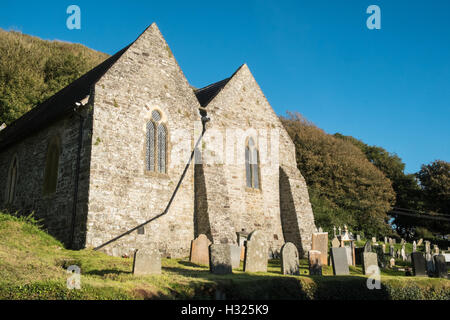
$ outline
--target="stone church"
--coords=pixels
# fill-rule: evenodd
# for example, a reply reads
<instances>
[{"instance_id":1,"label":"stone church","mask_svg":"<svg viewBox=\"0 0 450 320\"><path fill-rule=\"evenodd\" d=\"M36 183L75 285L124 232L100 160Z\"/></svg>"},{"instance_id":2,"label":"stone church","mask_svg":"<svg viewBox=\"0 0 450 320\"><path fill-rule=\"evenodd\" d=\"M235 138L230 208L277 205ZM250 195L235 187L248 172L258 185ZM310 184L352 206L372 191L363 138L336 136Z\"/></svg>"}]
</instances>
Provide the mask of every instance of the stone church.
<instances>
[{"instance_id":1,"label":"stone church","mask_svg":"<svg viewBox=\"0 0 450 320\"><path fill-rule=\"evenodd\" d=\"M189 256L190 241L202 233L215 243L237 243L237 234L259 230L263 232L273 253L278 252L284 242L294 242L302 255L311 249L311 232L316 231L306 183L296 165L294 145L245 63L230 77L201 89L194 88L189 84L157 26L153 23L132 43L30 111L0 132L0 161L1 209L28 214L32 212L43 221L45 228L68 247L75 249L100 247L108 254L120 256L149 245L157 245L163 255L174 258ZM202 119L210 118L201 143L196 144L202 132ZM194 145L198 145L192 165L188 165ZM112 242L107 242L125 233L126 235ZM135 228L150 220L148 224Z\"/></svg>"}]
</instances>

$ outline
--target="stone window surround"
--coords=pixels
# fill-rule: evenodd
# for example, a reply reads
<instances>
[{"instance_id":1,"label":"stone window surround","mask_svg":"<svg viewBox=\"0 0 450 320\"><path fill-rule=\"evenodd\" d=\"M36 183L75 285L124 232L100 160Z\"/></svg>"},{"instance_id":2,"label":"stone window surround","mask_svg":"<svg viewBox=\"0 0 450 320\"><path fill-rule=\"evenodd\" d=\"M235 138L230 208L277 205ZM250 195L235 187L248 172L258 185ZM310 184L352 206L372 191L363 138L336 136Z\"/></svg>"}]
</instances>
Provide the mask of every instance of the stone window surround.
<instances>
[{"instance_id":1,"label":"stone window surround","mask_svg":"<svg viewBox=\"0 0 450 320\"><path fill-rule=\"evenodd\" d=\"M251 176L251 181L252 187L247 186L247 170L245 162L244 165L244 171L245 191L247 192L254 193L258 193L262 192L261 174L259 150L257 146L257 141L259 141L252 136L248 136L245 141L245 149L249 148L249 143L250 139L252 139L255 145L252 149L255 149L257 153L257 164L258 184L259 184L258 188L253 187L253 176ZM250 165L250 171L252 174L252 169Z\"/></svg>"},{"instance_id":2,"label":"stone window surround","mask_svg":"<svg viewBox=\"0 0 450 320\"><path fill-rule=\"evenodd\" d=\"M52 190L52 192L47 193L45 189L46 177L47 164L50 150L51 147L56 147L58 152L58 159L59 157L60 158L62 150L62 146L61 139L59 134L54 134L56 135L51 136L49 140L46 154L44 170L43 185L43 198L48 198L53 196L56 194L58 178L59 165L59 158L58 160L58 165L56 169L56 183L55 190Z\"/></svg>"},{"instance_id":3,"label":"stone window surround","mask_svg":"<svg viewBox=\"0 0 450 320\"><path fill-rule=\"evenodd\" d=\"M5 202L6 204L10 204L14 203L15 198L17 189L17 185L19 174L19 159L17 153L15 153L12 158L9 169L8 170L8 174L7 185L5 189ZM14 181L12 181L12 171L15 164L16 171L15 174ZM11 195L11 189L14 185L13 193Z\"/></svg>"},{"instance_id":4,"label":"stone window surround","mask_svg":"<svg viewBox=\"0 0 450 320\"><path fill-rule=\"evenodd\" d=\"M145 119L145 135L143 152L144 158L144 175L152 177L162 178L169 179L169 168L171 144L170 141L170 132L167 125L168 121L166 113L157 107L151 107L147 106L147 110L149 110L148 115ZM166 143L165 150L166 148L165 166L165 173L158 172L158 131L157 129L160 124L164 125L166 132ZM151 171L147 169L147 142L147 124L152 121L154 125L154 162L155 160L154 169L156 171ZM157 122L153 121L152 113L157 110L162 118Z\"/></svg>"}]
</instances>

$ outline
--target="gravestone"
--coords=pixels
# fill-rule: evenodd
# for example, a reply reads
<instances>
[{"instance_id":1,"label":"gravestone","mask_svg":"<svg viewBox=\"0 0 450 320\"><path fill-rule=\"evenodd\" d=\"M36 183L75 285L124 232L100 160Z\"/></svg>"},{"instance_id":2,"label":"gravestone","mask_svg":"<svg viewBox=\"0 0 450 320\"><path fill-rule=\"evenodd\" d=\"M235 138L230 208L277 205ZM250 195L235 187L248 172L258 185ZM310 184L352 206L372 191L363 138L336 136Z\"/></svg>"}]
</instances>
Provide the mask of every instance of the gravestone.
<instances>
[{"instance_id":1,"label":"gravestone","mask_svg":"<svg viewBox=\"0 0 450 320\"><path fill-rule=\"evenodd\" d=\"M161 274L161 254L156 246L149 246L151 247L136 250L134 254L133 269L132 273L137 276L142 275Z\"/></svg>"},{"instance_id":2,"label":"gravestone","mask_svg":"<svg viewBox=\"0 0 450 320\"><path fill-rule=\"evenodd\" d=\"M425 276L427 275L426 270L426 261L422 253L418 252L415 252L411 254L412 263L414 276Z\"/></svg>"},{"instance_id":3,"label":"gravestone","mask_svg":"<svg viewBox=\"0 0 450 320\"><path fill-rule=\"evenodd\" d=\"M386 245L384 243L382 246L383 253L385 253L386 249Z\"/></svg>"},{"instance_id":4,"label":"gravestone","mask_svg":"<svg viewBox=\"0 0 450 320\"><path fill-rule=\"evenodd\" d=\"M335 239L334 237L331 243L333 248L338 248L340 245L340 243L338 239L337 238L336 236Z\"/></svg>"},{"instance_id":5,"label":"gravestone","mask_svg":"<svg viewBox=\"0 0 450 320\"><path fill-rule=\"evenodd\" d=\"M405 244L405 240L403 239L402 238L400 244L403 246Z\"/></svg>"},{"instance_id":6,"label":"gravestone","mask_svg":"<svg viewBox=\"0 0 450 320\"><path fill-rule=\"evenodd\" d=\"M364 252L372 252L372 246L370 241L367 241L364 247Z\"/></svg>"},{"instance_id":7,"label":"gravestone","mask_svg":"<svg viewBox=\"0 0 450 320\"><path fill-rule=\"evenodd\" d=\"M211 242L204 234L200 234L196 239L192 240L191 245L190 256L190 260L188 260L192 263L204 265L209 265L209 246Z\"/></svg>"},{"instance_id":8,"label":"gravestone","mask_svg":"<svg viewBox=\"0 0 450 320\"><path fill-rule=\"evenodd\" d=\"M425 254L426 266L427 273L429 276L433 276L435 272L435 266L433 257L430 252Z\"/></svg>"},{"instance_id":9,"label":"gravestone","mask_svg":"<svg viewBox=\"0 0 450 320\"><path fill-rule=\"evenodd\" d=\"M397 251L397 259L401 259L402 258L401 251L399 248Z\"/></svg>"},{"instance_id":10,"label":"gravestone","mask_svg":"<svg viewBox=\"0 0 450 320\"><path fill-rule=\"evenodd\" d=\"M231 244L211 244L209 247L210 264L209 262L210 272L214 274L232 274L232 267Z\"/></svg>"},{"instance_id":11,"label":"gravestone","mask_svg":"<svg viewBox=\"0 0 450 320\"><path fill-rule=\"evenodd\" d=\"M321 253L320 251L314 250L310 250L308 253L309 271L310 275L322 275Z\"/></svg>"},{"instance_id":12,"label":"gravestone","mask_svg":"<svg viewBox=\"0 0 450 320\"><path fill-rule=\"evenodd\" d=\"M389 238L388 243L389 241L389 245L392 245L393 243L392 238Z\"/></svg>"},{"instance_id":13,"label":"gravestone","mask_svg":"<svg viewBox=\"0 0 450 320\"><path fill-rule=\"evenodd\" d=\"M396 239L393 239L393 244L396 244Z\"/></svg>"},{"instance_id":14,"label":"gravestone","mask_svg":"<svg viewBox=\"0 0 450 320\"><path fill-rule=\"evenodd\" d=\"M355 264L357 265L361 265L362 263L362 254L364 251L364 247L358 247L356 248L355 249Z\"/></svg>"},{"instance_id":15,"label":"gravestone","mask_svg":"<svg viewBox=\"0 0 450 320\"><path fill-rule=\"evenodd\" d=\"M321 259L321 264L324 265L328 265L328 233L324 232L326 233L313 233L312 236L312 245L311 250L315 250L320 251L322 256Z\"/></svg>"},{"instance_id":16,"label":"gravestone","mask_svg":"<svg viewBox=\"0 0 450 320\"><path fill-rule=\"evenodd\" d=\"M287 242L282 246L281 251L281 270L282 274L287 275L299 275L299 255L298 251L296 247L293 243L289 242Z\"/></svg>"},{"instance_id":17,"label":"gravestone","mask_svg":"<svg viewBox=\"0 0 450 320\"><path fill-rule=\"evenodd\" d=\"M413 252L416 252L417 250L417 246L416 241L413 241L413 245L412 248Z\"/></svg>"},{"instance_id":18,"label":"gravestone","mask_svg":"<svg viewBox=\"0 0 450 320\"><path fill-rule=\"evenodd\" d=\"M372 237L372 243L376 243L377 242L376 237Z\"/></svg>"},{"instance_id":19,"label":"gravestone","mask_svg":"<svg viewBox=\"0 0 450 320\"><path fill-rule=\"evenodd\" d=\"M435 255L434 257L435 275L440 278L448 278L448 271L445 258L444 255L440 254L442 255Z\"/></svg>"},{"instance_id":20,"label":"gravestone","mask_svg":"<svg viewBox=\"0 0 450 320\"><path fill-rule=\"evenodd\" d=\"M318 233L323 233L323 229L320 227L319 226Z\"/></svg>"},{"instance_id":21,"label":"gravestone","mask_svg":"<svg viewBox=\"0 0 450 320\"><path fill-rule=\"evenodd\" d=\"M396 259L392 258L388 261L390 261L390 266L392 269L395 265L395 260Z\"/></svg>"},{"instance_id":22,"label":"gravestone","mask_svg":"<svg viewBox=\"0 0 450 320\"><path fill-rule=\"evenodd\" d=\"M434 245L433 248L433 254L439 254L439 250L438 245Z\"/></svg>"},{"instance_id":23,"label":"gravestone","mask_svg":"<svg viewBox=\"0 0 450 320\"><path fill-rule=\"evenodd\" d=\"M356 241L361 241L361 238L359 234L357 235L356 236Z\"/></svg>"},{"instance_id":24,"label":"gravestone","mask_svg":"<svg viewBox=\"0 0 450 320\"><path fill-rule=\"evenodd\" d=\"M390 256L393 257L395 256L395 250L393 245L391 245L390 248Z\"/></svg>"},{"instance_id":25,"label":"gravestone","mask_svg":"<svg viewBox=\"0 0 450 320\"><path fill-rule=\"evenodd\" d=\"M351 247L349 246L344 246L345 249L346 247L347 259L349 266L352 265L353 265L353 252Z\"/></svg>"},{"instance_id":26,"label":"gravestone","mask_svg":"<svg viewBox=\"0 0 450 320\"><path fill-rule=\"evenodd\" d=\"M234 269L238 269L240 267L241 255L241 247L233 244L234 245L230 245L231 255L232 268Z\"/></svg>"},{"instance_id":27,"label":"gravestone","mask_svg":"<svg viewBox=\"0 0 450 320\"><path fill-rule=\"evenodd\" d=\"M423 242L423 241L422 237L421 240L420 238L417 244L417 246L421 246Z\"/></svg>"},{"instance_id":28,"label":"gravestone","mask_svg":"<svg viewBox=\"0 0 450 320\"><path fill-rule=\"evenodd\" d=\"M368 273L369 267L373 265L374 266L378 267L378 261L377 254L372 252L363 252L362 258L363 262L362 265L363 273L364 275L368 275ZM371 269L374 267L370 268Z\"/></svg>"},{"instance_id":29,"label":"gravestone","mask_svg":"<svg viewBox=\"0 0 450 320\"><path fill-rule=\"evenodd\" d=\"M349 275L349 267L347 257L346 248L341 247L339 248L332 248L331 250L332 258L333 274L336 275Z\"/></svg>"},{"instance_id":30,"label":"gravestone","mask_svg":"<svg viewBox=\"0 0 450 320\"><path fill-rule=\"evenodd\" d=\"M387 244L388 243L388 239L385 235L384 239L384 243Z\"/></svg>"},{"instance_id":31,"label":"gravestone","mask_svg":"<svg viewBox=\"0 0 450 320\"><path fill-rule=\"evenodd\" d=\"M382 268L385 268L386 265L384 257L384 251L382 247L381 246L377 246L376 248L375 246L375 250L377 258L378 266Z\"/></svg>"},{"instance_id":32,"label":"gravestone","mask_svg":"<svg viewBox=\"0 0 450 320\"><path fill-rule=\"evenodd\" d=\"M431 253L431 249L430 245L431 245L429 241L425 241L425 252L427 253Z\"/></svg>"},{"instance_id":33,"label":"gravestone","mask_svg":"<svg viewBox=\"0 0 450 320\"><path fill-rule=\"evenodd\" d=\"M406 254L405 245L403 245L401 249L401 257L403 261L406 261Z\"/></svg>"},{"instance_id":34,"label":"gravestone","mask_svg":"<svg viewBox=\"0 0 450 320\"><path fill-rule=\"evenodd\" d=\"M249 236L249 238L246 242L246 253L244 263L244 272L267 272L268 256L268 245L264 235L261 231L254 230Z\"/></svg>"}]
</instances>

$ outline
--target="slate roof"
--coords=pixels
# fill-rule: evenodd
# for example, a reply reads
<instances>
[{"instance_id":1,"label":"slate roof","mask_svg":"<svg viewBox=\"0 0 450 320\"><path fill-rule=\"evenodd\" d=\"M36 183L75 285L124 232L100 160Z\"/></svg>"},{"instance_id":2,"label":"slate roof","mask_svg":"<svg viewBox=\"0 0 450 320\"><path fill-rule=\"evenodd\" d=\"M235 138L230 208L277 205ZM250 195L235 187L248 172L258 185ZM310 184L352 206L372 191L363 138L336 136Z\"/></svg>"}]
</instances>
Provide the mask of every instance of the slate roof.
<instances>
[{"instance_id":1,"label":"slate roof","mask_svg":"<svg viewBox=\"0 0 450 320\"><path fill-rule=\"evenodd\" d=\"M4 149L10 145L25 138L27 136L52 123L74 109L75 103L82 100L90 94L91 87L98 81L123 54L131 45L130 44L91 70L64 88L48 99L32 109L0 132L0 150Z\"/></svg>"}]
</instances>

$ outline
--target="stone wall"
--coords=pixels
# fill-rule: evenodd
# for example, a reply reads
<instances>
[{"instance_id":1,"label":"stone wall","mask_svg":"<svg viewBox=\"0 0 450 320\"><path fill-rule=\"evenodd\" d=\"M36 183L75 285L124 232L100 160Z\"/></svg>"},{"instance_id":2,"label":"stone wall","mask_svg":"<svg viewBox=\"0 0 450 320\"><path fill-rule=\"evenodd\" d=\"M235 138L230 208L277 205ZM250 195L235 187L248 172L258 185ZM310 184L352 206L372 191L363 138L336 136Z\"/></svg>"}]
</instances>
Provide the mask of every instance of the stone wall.
<instances>
[{"instance_id":1,"label":"stone wall","mask_svg":"<svg viewBox=\"0 0 450 320\"><path fill-rule=\"evenodd\" d=\"M134 43L111 68L96 85L95 90L93 140L89 202L89 211L87 225L87 245L94 247L98 246L163 212L183 172L193 146L194 121L200 121L198 109L200 105L158 28L153 24ZM191 166L168 213L149 224L145 228L145 234L140 234L136 231L105 247L104 251L113 255L131 255L133 250L153 243L157 244L165 256L178 257L189 256L190 241L194 238L194 166ZM168 172L164 174L147 171L145 161L146 126L151 117L151 113L155 108L162 113L168 130Z\"/></svg>"},{"instance_id":2,"label":"stone wall","mask_svg":"<svg viewBox=\"0 0 450 320\"><path fill-rule=\"evenodd\" d=\"M73 204L76 176L80 119L78 115L72 113L12 146L0 152L0 184L2 192L0 200L2 209L6 209L10 212L18 212L22 214L29 214L34 211L36 218L43 219L43 224L50 234L63 242L66 246L71 246L72 231ZM91 142L89 133L92 125L92 119L87 111L87 106L82 111L87 118L83 122L83 141L81 153L77 209L73 247L79 248L84 246L84 233L87 206L90 150ZM59 161L56 192L43 197L44 175L47 151L49 142L57 135L61 142L61 151ZM12 160L15 155L18 160L18 174L15 198L12 203L7 203L6 196L8 177L8 172Z\"/></svg>"},{"instance_id":3,"label":"stone wall","mask_svg":"<svg viewBox=\"0 0 450 320\"><path fill-rule=\"evenodd\" d=\"M210 237L213 242L236 241L236 232L241 231L251 232L256 229L262 230L269 241L272 251L278 251L286 240L294 242L301 252L310 249L311 233L316 231L307 189L303 178L296 167L295 147L246 65L243 65L206 108L211 119L206 136L201 169L202 176L200 180L203 185L199 189L206 196L200 221L207 222L210 226L200 225L200 229L212 231ZM260 178L261 188L255 189L246 187L246 175L244 159L245 141L250 136L259 141L259 150L261 155ZM280 177L280 166L289 168ZM230 154L234 154L235 162L227 159ZM298 229L296 234L293 229ZM234 137L229 135L235 133ZM234 139L234 143L229 142Z\"/></svg>"}]
</instances>

